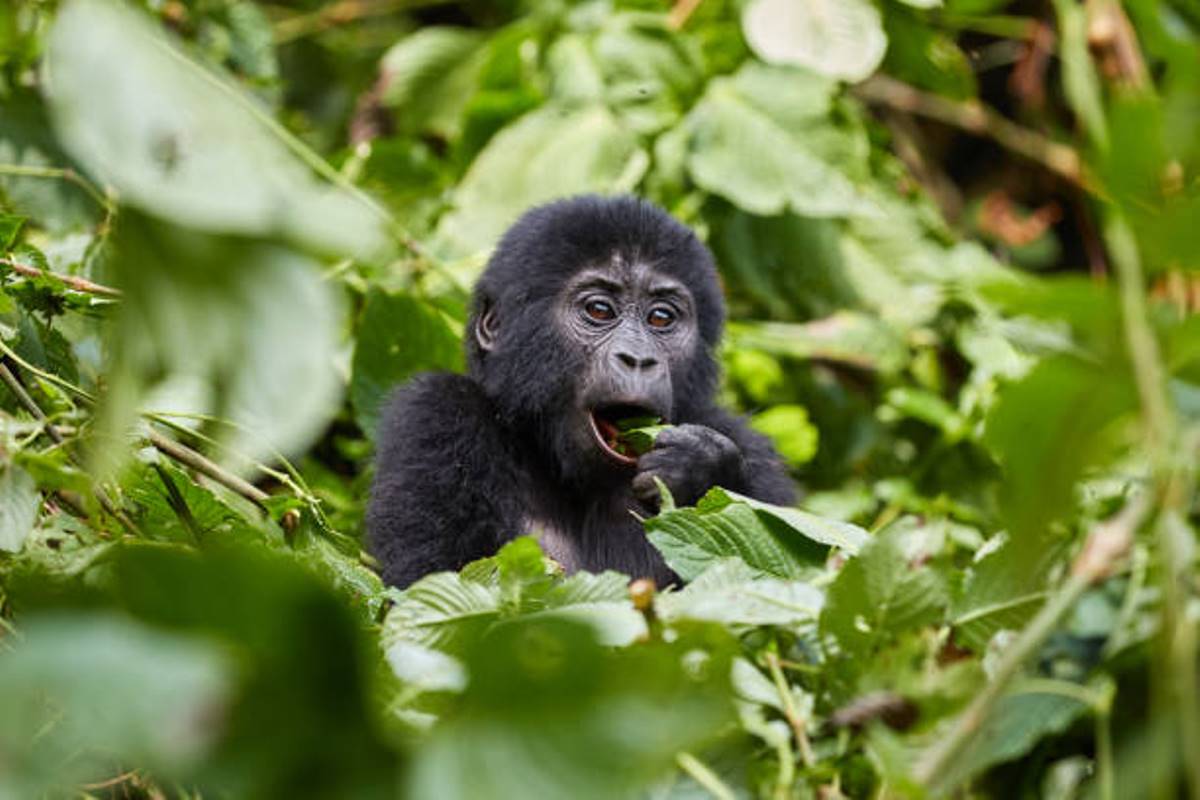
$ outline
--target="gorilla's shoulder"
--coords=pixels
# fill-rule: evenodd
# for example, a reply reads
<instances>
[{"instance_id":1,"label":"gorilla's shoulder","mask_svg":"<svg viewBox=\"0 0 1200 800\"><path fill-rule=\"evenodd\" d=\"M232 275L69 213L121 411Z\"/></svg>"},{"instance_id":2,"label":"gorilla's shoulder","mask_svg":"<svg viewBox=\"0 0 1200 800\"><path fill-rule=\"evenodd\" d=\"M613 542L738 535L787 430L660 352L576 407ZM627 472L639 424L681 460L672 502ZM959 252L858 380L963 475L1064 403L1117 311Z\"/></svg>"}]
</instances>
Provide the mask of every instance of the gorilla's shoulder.
<instances>
[{"instance_id":1,"label":"gorilla's shoulder","mask_svg":"<svg viewBox=\"0 0 1200 800\"><path fill-rule=\"evenodd\" d=\"M410 446L423 441L444 442L449 438L473 435L494 416L492 405L476 381L465 375L441 372L418 374L392 393L386 403L379 421L377 441L384 448L394 443L403 442Z\"/></svg>"}]
</instances>

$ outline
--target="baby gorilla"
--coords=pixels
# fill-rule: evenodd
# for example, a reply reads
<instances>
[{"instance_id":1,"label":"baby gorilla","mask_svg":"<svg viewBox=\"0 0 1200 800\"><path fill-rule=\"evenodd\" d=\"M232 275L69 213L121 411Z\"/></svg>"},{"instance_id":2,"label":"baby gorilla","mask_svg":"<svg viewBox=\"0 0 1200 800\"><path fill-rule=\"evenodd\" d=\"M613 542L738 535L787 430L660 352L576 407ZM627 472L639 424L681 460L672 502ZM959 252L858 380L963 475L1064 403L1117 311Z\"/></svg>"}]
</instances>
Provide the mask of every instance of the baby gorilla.
<instances>
[{"instance_id":1,"label":"baby gorilla","mask_svg":"<svg viewBox=\"0 0 1200 800\"><path fill-rule=\"evenodd\" d=\"M712 256L692 232L652 204L637 199L586 196L552 203L527 212L504 236L475 289L466 345L469 375L429 374L418 376L394 394L379 426L376 471L367 518L370 542L388 583L402 587L433 571L452 569L489 554L516 535L531 533L567 571L615 569L632 576L651 576L662 586L677 579L647 540L637 517L653 514L658 502L657 477L680 504L691 504L716 485L774 503L792 503L794 489L770 443L713 403L719 374L713 356L723 322L723 304ZM672 426L659 434L651 450L635 460L611 445L617 419L655 416Z\"/></svg>"}]
</instances>

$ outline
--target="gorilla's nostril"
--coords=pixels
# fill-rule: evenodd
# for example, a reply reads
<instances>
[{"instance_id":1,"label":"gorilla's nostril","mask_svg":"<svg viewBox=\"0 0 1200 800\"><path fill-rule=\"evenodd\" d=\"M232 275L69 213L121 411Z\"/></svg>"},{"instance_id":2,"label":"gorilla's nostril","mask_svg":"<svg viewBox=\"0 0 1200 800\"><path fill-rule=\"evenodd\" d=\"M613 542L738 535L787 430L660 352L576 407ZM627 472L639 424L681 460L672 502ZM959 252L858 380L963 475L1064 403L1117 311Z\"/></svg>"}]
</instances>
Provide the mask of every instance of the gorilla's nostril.
<instances>
[{"instance_id":1,"label":"gorilla's nostril","mask_svg":"<svg viewBox=\"0 0 1200 800\"><path fill-rule=\"evenodd\" d=\"M647 369L653 367L658 363L657 359L650 357L639 357L629 353L623 352L619 352L615 355L622 365L631 369Z\"/></svg>"}]
</instances>

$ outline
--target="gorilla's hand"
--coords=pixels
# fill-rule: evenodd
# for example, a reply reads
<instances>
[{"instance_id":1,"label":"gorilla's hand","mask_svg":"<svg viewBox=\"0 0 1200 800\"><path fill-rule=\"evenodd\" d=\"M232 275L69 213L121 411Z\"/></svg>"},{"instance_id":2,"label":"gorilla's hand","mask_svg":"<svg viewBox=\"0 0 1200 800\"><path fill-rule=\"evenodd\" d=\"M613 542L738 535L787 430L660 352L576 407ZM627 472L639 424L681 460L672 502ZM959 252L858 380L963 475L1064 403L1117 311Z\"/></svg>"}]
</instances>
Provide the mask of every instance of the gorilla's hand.
<instances>
[{"instance_id":1,"label":"gorilla's hand","mask_svg":"<svg viewBox=\"0 0 1200 800\"><path fill-rule=\"evenodd\" d=\"M667 486L676 502L681 505L692 505L709 489L718 485L735 491L741 490L745 479L745 467L741 452L733 440L712 428L693 424L686 424L664 429L656 438L653 448L638 459L638 474L633 479L632 486L635 496L641 501L652 507L657 507L660 497L654 478L658 478Z\"/></svg>"}]
</instances>

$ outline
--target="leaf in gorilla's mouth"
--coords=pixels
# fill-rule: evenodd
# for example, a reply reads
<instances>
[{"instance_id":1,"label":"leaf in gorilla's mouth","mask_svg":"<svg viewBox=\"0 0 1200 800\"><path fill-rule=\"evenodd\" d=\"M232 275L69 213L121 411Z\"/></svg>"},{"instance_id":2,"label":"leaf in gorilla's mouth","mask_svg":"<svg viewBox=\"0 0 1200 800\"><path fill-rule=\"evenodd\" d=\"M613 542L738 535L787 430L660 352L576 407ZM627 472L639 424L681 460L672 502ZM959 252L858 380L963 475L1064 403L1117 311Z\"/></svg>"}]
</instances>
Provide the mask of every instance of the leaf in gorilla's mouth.
<instances>
[{"instance_id":1,"label":"leaf in gorilla's mouth","mask_svg":"<svg viewBox=\"0 0 1200 800\"><path fill-rule=\"evenodd\" d=\"M636 463L636 457L647 448L639 449L623 437L625 432L634 429L657 424L661 418L651 410L645 407L631 404L612 404L596 407L590 414L594 437L606 455L619 463L629 465Z\"/></svg>"}]
</instances>

